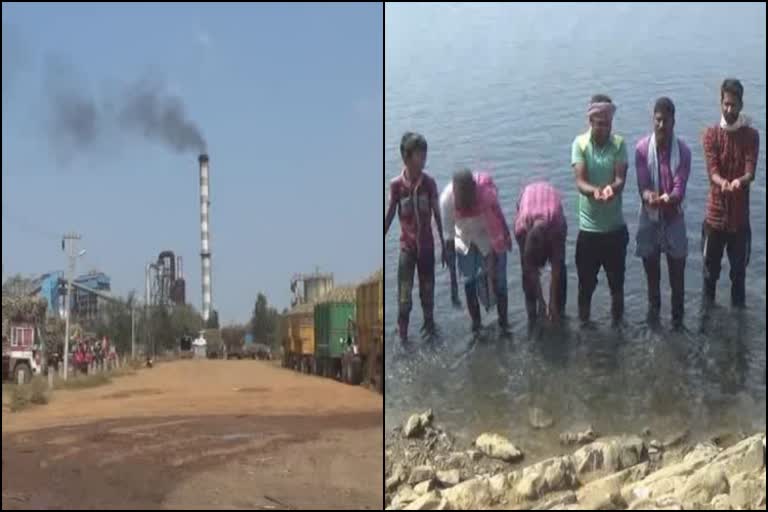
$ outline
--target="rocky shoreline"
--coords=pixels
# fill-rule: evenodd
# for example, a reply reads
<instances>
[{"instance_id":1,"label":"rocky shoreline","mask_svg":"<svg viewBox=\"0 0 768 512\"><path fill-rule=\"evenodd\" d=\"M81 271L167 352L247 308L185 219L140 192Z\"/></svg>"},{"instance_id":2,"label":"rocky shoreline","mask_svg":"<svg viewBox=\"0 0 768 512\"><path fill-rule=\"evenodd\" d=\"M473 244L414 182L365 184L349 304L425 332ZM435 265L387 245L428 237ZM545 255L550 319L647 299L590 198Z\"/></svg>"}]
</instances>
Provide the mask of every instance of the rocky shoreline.
<instances>
[{"instance_id":1,"label":"rocky shoreline","mask_svg":"<svg viewBox=\"0 0 768 512\"><path fill-rule=\"evenodd\" d=\"M436 425L432 410L409 417L405 424L388 433L385 442L385 491L387 510L753 510L766 508L765 433L718 436L705 442L692 443L685 432L659 441L647 429L635 435L602 436L591 428L578 432L562 432L559 439L565 454L532 464L526 464L524 449L498 433L483 433L469 446L462 446L450 433Z\"/></svg>"}]
</instances>

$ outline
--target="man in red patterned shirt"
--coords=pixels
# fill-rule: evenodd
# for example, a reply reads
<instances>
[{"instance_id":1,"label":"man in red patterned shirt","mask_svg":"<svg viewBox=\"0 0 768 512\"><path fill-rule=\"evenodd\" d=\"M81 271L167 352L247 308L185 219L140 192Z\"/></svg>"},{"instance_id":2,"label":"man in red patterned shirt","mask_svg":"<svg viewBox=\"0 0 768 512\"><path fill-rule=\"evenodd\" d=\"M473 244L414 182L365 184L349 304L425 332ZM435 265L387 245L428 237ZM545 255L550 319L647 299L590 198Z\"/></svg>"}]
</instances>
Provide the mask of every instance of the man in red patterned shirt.
<instances>
[{"instance_id":1,"label":"man in red patterned shirt","mask_svg":"<svg viewBox=\"0 0 768 512\"><path fill-rule=\"evenodd\" d=\"M408 338L408 328L410 313L412 306L412 291L414 279L414 270L418 271L420 296L424 319L423 332L434 335L435 327L433 315L434 303L435 262L434 255L434 240L430 220L434 216L443 251L442 260L445 266L445 250L436 181L424 171L427 153L427 143L424 137L418 133L407 132L402 137L400 150L404 165L401 174L390 182L389 206L385 217L384 234L386 234L397 212L401 228L398 276L398 330L401 341L406 342Z\"/></svg>"},{"instance_id":2,"label":"man in red patterned shirt","mask_svg":"<svg viewBox=\"0 0 768 512\"><path fill-rule=\"evenodd\" d=\"M750 119L742 113L743 103L743 86L737 79L726 79L721 86L721 108L722 116L719 125L705 129L703 143L710 186L707 202L706 215L702 230L702 245L704 264L704 298L707 303L714 302L716 285L720 273L723 250L727 251L730 267L732 306L745 307L745 271L749 260L751 245L751 232L749 220L749 193L750 185L754 179L759 147L759 134L750 124Z\"/></svg>"}]
</instances>

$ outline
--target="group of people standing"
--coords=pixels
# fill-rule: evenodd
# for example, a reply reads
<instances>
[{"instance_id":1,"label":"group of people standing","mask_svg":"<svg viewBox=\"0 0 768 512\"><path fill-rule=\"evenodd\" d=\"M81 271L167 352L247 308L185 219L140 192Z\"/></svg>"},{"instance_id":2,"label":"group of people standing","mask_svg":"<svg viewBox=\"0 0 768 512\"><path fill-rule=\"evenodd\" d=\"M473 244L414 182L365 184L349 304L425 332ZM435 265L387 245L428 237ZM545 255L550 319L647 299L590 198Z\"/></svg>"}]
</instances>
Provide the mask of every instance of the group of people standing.
<instances>
[{"instance_id":1,"label":"group of people standing","mask_svg":"<svg viewBox=\"0 0 768 512\"><path fill-rule=\"evenodd\" d=\"M104 337L100 340L93 338L82 340L75 343L72 355L72 362L75 370L83 374L87 374L94 363L100 368L112 368L116 366L117 358L116 348Z\"/></svg>"},{"instance_id":2,"label":"group of people standing","mask_svg":"<svg viewBox=\"0 0 768 512\"><path fill-rule=\"evenodd\" d=\"M410 131L402 136L400 151L404 166L399 176L392 180L384 228L385 236L397 213L401 227L398 273L398 330L401 341L407 341L414 277L417 273L426 334L434 333L435 244L432 226L433 217L441 246L441 264L449 270L453 305L461 307L457 273L463 277L465 297L474 332L481 328L481 305L497 308L499 329L508 333L507 253L511 251L513 235L519 248L523 291L529 322L544 318L559 323L567 301L567 275L565 249L568 228L560 192L548 181L534 181L521 189L511 231L499 201L497 188L489 173L460 169L439 195L436 181L424 171L427 155L426 138ZM571 150L571 162L578 191L578 228L575 257L578 280L578 317L583 323L590 320L591 302L601 267L605 272L611 297L611 313L615 324L623 319L625 266L629 235L624 219L622 201L629 164L625 139L611 130L616 107L610 97L600 94L591 97L587 111L589 129L575 138ZM724 250L729 258L732 306L745 307L745 274L750 255L749 188L755 177L760 137L743 111L743 87L739 79L725 79L720 88L721 122L704 130L703 144L709 188L702 232L703 302L713 303ZM635 172L641 205L636 236L636 256L642 259L647 282L649 321L658 321L661 302L661 254L666 255L670 286L673 326L682 327L685 299L685 266L689 248L683 205L691 169L691 148L674 133L676 109L672 100L663 96L654 103L651 132L635 144ZM541 289L540 272L548 261L551 266L551 284L547 301Z\"/></svg>"}]
</instances>

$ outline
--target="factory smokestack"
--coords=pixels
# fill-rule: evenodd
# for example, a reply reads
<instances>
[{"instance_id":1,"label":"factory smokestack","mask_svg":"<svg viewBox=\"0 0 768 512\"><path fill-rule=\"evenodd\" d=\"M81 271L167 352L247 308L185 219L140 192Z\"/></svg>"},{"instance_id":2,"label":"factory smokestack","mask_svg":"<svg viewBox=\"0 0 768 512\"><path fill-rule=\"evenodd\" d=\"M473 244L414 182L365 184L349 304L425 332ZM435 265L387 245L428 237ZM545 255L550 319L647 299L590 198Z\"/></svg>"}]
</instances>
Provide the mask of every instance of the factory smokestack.
<instances>
[{"instance_id":1,"label":"factory smokestack","mask_svg":"<svg viewBox=\"0 0 768 512\"><path fill-rule=\"evenodd\" d=\"M200 178L201 231L201 252L202 274L202 314L204 322L208 322L210 318L212 307L211 257L209 231L209 211L210 207L209 186L209 159L207 154L202 154L199 156Z\"/></svg>"}]
</instances>

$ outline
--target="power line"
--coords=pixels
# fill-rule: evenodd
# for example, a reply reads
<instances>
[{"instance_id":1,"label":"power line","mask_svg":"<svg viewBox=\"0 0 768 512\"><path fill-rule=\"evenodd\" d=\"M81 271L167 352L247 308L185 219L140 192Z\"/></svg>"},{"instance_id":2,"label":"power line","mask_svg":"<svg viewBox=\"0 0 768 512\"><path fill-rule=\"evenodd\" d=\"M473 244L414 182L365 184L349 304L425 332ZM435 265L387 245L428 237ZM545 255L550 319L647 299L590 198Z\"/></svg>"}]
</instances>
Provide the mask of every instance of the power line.
<instances>
[{"instance_id":1,"label":"power line","mask_svg":"<svg viewBox=\"0 0 768 512\"><path fill-rule=\"evenodd\" d=\"M2 211L2 219L4 223L7 222L16 226L25 232L44 239L56 241L61 240L61 235L53 231L43 228L38 224L27 220L9 211L7 207L3 204Z\"/></svg>"}]
</instances>

